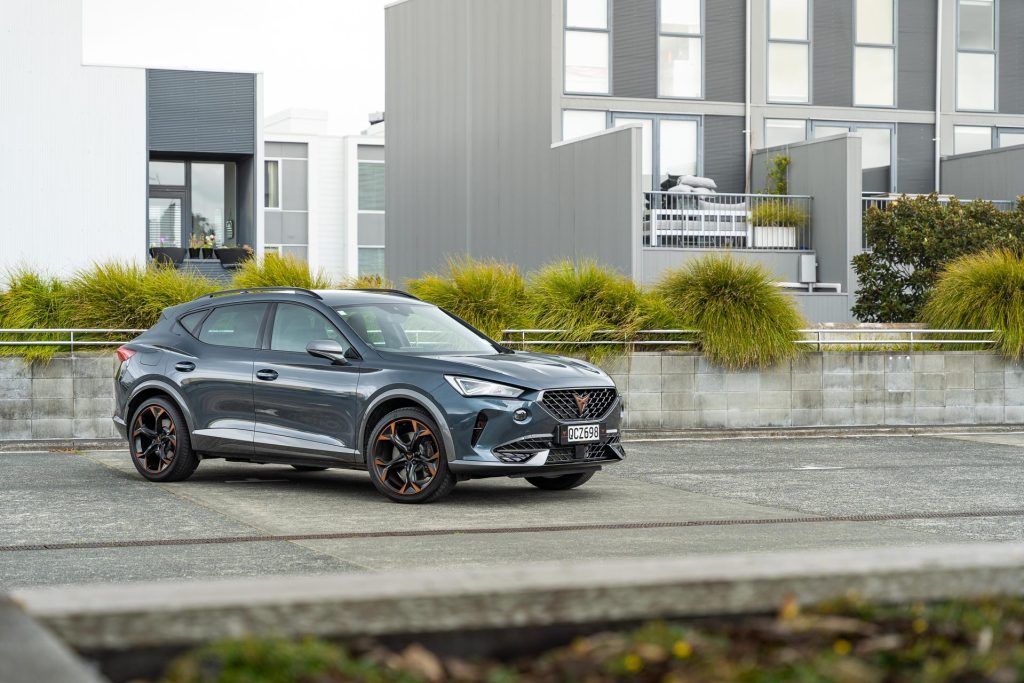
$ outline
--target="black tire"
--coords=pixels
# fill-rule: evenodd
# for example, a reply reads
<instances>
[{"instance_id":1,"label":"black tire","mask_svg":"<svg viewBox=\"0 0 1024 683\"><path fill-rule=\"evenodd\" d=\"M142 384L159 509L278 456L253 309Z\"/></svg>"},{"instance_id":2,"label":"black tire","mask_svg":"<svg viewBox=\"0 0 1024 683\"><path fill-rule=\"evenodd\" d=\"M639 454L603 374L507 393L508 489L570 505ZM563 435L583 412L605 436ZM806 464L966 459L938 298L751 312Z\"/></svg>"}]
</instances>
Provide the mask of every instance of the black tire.
<instances>
[{"instance_id":1,"label":"black tire","mask_svg":"<svg viewBox=\"0 0 1024 683\"><path fill-rule=\"evenodd\" d=\"M581 486L592 478L596 472L593 471L580 473L563 475L556 477L525 477L528 482L539 489L553 491L569 490Z\"/></svg>"},{"instance_id":2,"label":"black tire","mask_svg":"<svg viewBox=\"0 0 1024 683\"><path fill-rule=\"evenodd\" d=\"M365 451L371 480L376 489L393 501L400 503L433 503L448 495L456 485L456 478L449 468L443 439L435 421L424 411L413 408L401 408L386 415L375 425L370 433Z\"/></svg>"},{"instance_id":3,"label":"black tire","mask_svg":"<svg viewBox=\"0 0 1024 683\"><path fill-rule=\"evenodd\" d=\"M291 465L291 467L297 471L302 472L317 472L324 471L328 469L327 467L316 466L298 465Z\"/></svg>"},{"instance_id":4,"label":"black tire","mask_svg":"<svg viewBox=\"0 0 1024 683\"><path fill-rule=\"evenodd\" d=\"M149 481L160 482L176 482L188 479L199 465L199 458L192 449L187 424L179 408L170 400L160 397L154 397L143 402L133 414L129 429L129 448L133 463L141 475Z\"/></svg>"}]
</instances>

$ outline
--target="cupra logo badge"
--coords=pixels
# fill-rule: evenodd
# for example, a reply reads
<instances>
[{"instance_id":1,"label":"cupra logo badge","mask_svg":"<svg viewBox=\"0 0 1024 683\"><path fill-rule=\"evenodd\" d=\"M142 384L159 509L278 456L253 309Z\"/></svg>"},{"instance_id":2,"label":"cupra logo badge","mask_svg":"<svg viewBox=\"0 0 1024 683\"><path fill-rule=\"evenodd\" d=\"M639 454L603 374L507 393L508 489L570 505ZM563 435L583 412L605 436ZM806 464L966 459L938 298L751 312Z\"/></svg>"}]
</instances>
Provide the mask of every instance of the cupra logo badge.
<instances>
[{"instance_id":1,"label":"cupra logo badge","mask_svg":"<svg viewBox=\"0 0 1024 683\"><path fill-rule=\"evenodd\" d=\"M575 393L573 394L578 410L578 415L583 416L585 412L590 399L589 395L580 395Z\"/></svg>"}]
</instances>

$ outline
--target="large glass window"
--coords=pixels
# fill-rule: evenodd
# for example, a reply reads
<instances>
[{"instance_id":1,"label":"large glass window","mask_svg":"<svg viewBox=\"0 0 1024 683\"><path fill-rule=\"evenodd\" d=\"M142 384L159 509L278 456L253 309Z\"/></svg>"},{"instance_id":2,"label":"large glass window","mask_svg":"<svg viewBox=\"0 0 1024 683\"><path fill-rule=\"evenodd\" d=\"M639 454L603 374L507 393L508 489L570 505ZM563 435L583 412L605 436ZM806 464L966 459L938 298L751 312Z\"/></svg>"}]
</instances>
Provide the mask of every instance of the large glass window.
<instances>
[{"instance_id":1,"label":"large glass window","mask_svg":"<svg viewBox=\"0 0 1024 683\"><path fill-rule=\"evenodd\" d=\"M663 182L667 180L669 175L675 176L686 175L697 175L699 168L698 149L699 151L698 124L696 120L684 120L662 119L659 126L659 180Z\"/></svg>"},{"instance_id":2,"label":"large glass window","mask_svg":"<svg viewBox=\"0 0 1024 683\"><path fill-rule=\"evenodd\" d=\"M895 65L894 0L856 0L854 104L858 106L879 106L890 107L895 105Z\"/></svg>"},{"instance_id":3,"label":"large glass window","mask_svg":"<svg viewBox=\"0 0 1024 683\"><path fill-rule=\"evenodd\" d=\"M266 304L255 303L222 306L213 310L203 323L199 331L198 338L202 341L213 345L246 348L255 348L262 319L266 308Z\"/></svg>"},{"instance_id":4,"label":"large glass window","mask_svg":"<svg viewBox=\"0 0 1024 683\"><path fill-rule=\"evenodd\" d=\"M358 273L360 277L367 276L378 276L383 278L385 274L385 248L382 246L360 246L358 249Z\"/></svg>"},{"instance_id":5,"label":"large glass window","mask_svg":"<svg viewBox=\"0 0 1024 683\"><path fill-rule=\"evenodd\" d=\"M894 126L890 124L872 125L854 123L822 122L815 121L812 125L813 138L818 139L851 132L859 133L862 140L862 157L863 189L867 192L892 192L895 188L895 178L892 172Z\"/></svg>"},{"instance_id":6,"label":"large glass window","mask_svg":"<svg viewBox=\"0 0 1024 683\"><path fill-rule=\"evenodd\" d=\"M1024 144L1024 129L1004 129L1000 128L998 132L998 147L1006 147L1020 145Z\"/></svg>"},{"instance_id":7,"label":"large glass window","mask_svg":"<svg viewBox=\"0 0 1024 683\"><path fill-rule=\"evenodd\" d=\"M235 243L235 163L193 162L190 164L191 174L191 193L192 233L193 237L213 246L231 245Z\"/></svg>"},{"instance_id":8,"label":"large glass window","mask_svg":"<svg viewBox=\"0 0 1024 683\"><path fill-rule=\"evenodd\" d=\"M265 175L264 184L265 200L264 204L265 208L280 208L280 162L277 160L265 160Z\"/></svg>"},{"instance_id":9,"label":"large glass window","mask_svg":"<svg viewBox=\"0 0 1024 683\"><path fill-rule=\"evenodd\" d=\"M569 93L610 94L610 47L608 17L608 0L568 0L566 4L564 44L564 91Z\"/></svg>"},{"instance_id":10,"label":"large glass window","mask_svg":"<svg viewBox=\"0 0 1024 683\"><path fill-rule=\"evenodd\" d=\"M806 121L795 119L765 119L765 136L764 147L772 147L800 142L806 140Z\"/></svg>"},{"instance_id":11,"label":"large glass window","mask_svg":"<svg viewBox=\"0 0 1024 683\"><path fill-rule=\"evenodd\" d=\"M568 140L602 131L607 128L607 113L603 111L587 110L564 110L562 124L562 140Z\"/></svg>"},{"instance_id":12,"label":"large glass window","mask_svg":"<svg viewBox=\"0 0 1024 683\"><path fill-rule=\"evenodd\" d=\"M703 73L702 0L661 0L660 8L659 65L659 95L665 97L698 98L703 97Z\"/></svg>"},{"instance_id":13,"label":"large glass window","mask_svg":"<svg viewBox=\"0 0 1024 683\"><path fill-rule=\"evenodd\" d=\"M957 108L963 110L992 111L996 109L996 71L997 55L995 37L995 0L958 0L957 63Z\"/></svg>"},{"instance_id":14,"label":"large glass window","mask_svg":"<svg viewBox=\"0 0 1024 683\"><path fill-rule=\"evenodd\" d=\"M148 202L148 230L147 241L149 247L181 247L182 233L182 214L183 192L180 196L150 196Z\"/></svg>"},{"instance_id":15,"label":"large glass window","mask_svg":"<svg viewBox=\"0 0 1024 683\"><path fill-rule=\"evenodd\" d=\"M360 162L358 166L358 211L385 211L385 195L384 191L385 175L385 167L383 163Z\"/></svg>"},{"instance_id":16,"label":"large glass window","mask_svg":"<svg viewBox=\"0 0 1024 683\"><path fill-rule=\"evenodd\" d=\"M770 102L807 103L810 98L810 46L808 20L808 0L769 0L768 53L768 98Z\"/></svg>"},{"instance_id":17,"label":"large glass window","mask_svg":"<svg viewBox=\"0 0 1024 683\"><path fill-rule=\"evenodd\" d=\"M336 341L347 349L348 343L332 324L319 312L299 304L279 303L277 307L272 328L270 348L275 351L298 352L305 352L308 344L313 341L328 340Z\"/></svg>"},{"instance_id":18,"label":"large glass window","mask_svg":"<svg viewBox=\"0 0 1024 683\"><path fill-rule=\"evenodd\" d=\"M963 154L980 151L990 150L992 147L992 128L987 126L954 126L954 154Z\"/></svg>"}]
</instances>

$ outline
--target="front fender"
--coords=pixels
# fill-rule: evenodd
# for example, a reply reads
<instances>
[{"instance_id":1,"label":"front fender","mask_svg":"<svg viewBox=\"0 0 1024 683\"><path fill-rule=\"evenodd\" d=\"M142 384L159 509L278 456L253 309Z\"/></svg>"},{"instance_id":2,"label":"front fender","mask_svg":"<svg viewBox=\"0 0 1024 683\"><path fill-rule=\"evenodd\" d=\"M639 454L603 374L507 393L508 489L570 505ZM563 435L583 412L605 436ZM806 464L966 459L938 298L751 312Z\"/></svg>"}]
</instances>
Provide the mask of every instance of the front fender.
<instances>
[{"instance_id":1,"label":"front fender","mask_svg":"<svg viewBox=\"0 0 1024 683\"><path fill-rule=\"evenodd\" d=\"M446 417L440 407L429 395L410 387L402 387L384 391L372 397L369 401L361 419L357 443L360 445L360 451L364 464L366 460L366 454L363 447L368 429L372 429L374 425L368 424L368 419L375 409L387 400L398 398L413 400L422 406L431 416L440 428L449 462L454 461L456 457L454 442Z\"/></svg>"}]
</instances>

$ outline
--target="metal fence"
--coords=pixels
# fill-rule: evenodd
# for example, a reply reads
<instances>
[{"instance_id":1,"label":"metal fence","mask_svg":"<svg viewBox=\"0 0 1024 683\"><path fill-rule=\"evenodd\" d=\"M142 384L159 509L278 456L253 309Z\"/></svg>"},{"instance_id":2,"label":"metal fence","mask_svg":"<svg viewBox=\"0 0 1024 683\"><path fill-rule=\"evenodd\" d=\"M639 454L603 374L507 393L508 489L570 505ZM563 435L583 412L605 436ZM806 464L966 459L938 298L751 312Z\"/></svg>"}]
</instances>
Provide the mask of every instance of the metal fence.
<instances>
[{"instance_id":1,"label":"metal fence","mask_svg":"<svg viewBox=\"0 0 1024 683\"><path fill-rule=\"evenodd\" d=\"M795 330L795 344L818 351L831 350L926 350L930 348L961 347L992 347L994 330L962 330L915 328L872 328L850 329L812 328ZM566 330L548 329L510 329L503 331L501 340L504 345L525 350L537 347L562 347L621 346L627 351L679 348L692 349L698 345L699 330L641 330L627 335L617 330L601 330L594 333L593 338L583 341L566 338Z\"/></svg>"},{"instance_id":2,"label":"metal fence","mask_svg":"<svg viewBox=\"0 0 1024 683\"><path fill-rule=\"evenodd\" d=\"M812 212L812 197L802 195L702 194L673 192L646 192L645 197L643 232L644 247L767 250L812 250L811 220Z\"/></svg>"},{"instance_id":3,"label":"metal fence","mask_svg":"<svg viewBox=\"0 0 1024 683\"><path fill-rule=\"evenodd\" d=\"M926 195L880 195L876 196L866 195L862 197L862 213L866 214L870 209L875 208L885 211L894 203L903 197L912 198L920 197ZM1006 212L1012 211L1016 206L1016 200L981 200L990 202L996 209ZM939 204L947 204L954 198L950 196L938 196ZM866 232L862 232L862 249L869 249ZM958 199L962 204L977 200L967 200Z\"/></svg>"},{"instance_id":4,"label":"metal fence","mask_svg":"<svg viewBox=\"0 0 1024 683\"><path fill-rule=\"evenodd\" d=\"M77 347L89 347L116 346L129 342L132 338L110 338L116 336L129 335L133 337L146 331L142 329L73 328L48 328L42 329L0 328L0 346L45 346L68 347L73 351ZM11 339L7 337L26 337L23 339Z\"/></svg>"}]
</instances>

